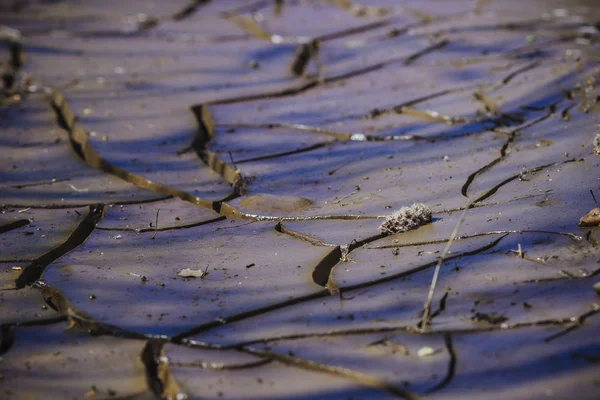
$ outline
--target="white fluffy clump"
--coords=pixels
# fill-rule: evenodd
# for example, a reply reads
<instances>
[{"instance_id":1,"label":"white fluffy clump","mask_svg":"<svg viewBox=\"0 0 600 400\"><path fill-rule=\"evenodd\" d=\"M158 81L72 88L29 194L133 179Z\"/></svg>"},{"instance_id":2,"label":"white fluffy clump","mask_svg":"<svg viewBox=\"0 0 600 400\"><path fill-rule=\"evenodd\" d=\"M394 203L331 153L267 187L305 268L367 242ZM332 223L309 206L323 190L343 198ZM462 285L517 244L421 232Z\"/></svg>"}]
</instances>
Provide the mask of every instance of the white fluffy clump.
<instances>
[{"instance_id":1,"label":"white fluffy clump","mask_svg":"<svg viewBox=\"0 0 600 400\"><path fill-rule=\"evenodd\" d=\"M409 231L432 221L432 212L429 207L421 203L415 203L408 207L402 207L391 215L386 218L379 228L380 233L388 235L396 233Z\"/></svg>"}]
</instances>

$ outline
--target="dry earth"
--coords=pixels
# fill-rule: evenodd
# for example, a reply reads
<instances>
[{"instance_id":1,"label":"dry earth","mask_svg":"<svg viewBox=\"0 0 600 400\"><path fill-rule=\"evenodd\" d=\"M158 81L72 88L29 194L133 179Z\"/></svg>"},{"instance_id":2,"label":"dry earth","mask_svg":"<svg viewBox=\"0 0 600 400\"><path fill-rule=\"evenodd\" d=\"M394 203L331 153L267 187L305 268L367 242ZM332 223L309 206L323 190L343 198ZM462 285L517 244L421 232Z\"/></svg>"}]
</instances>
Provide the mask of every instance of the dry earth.
<instances>
[{"instance_id":1,"label":"dry earth","mask_svg":"<svg viewBox=\"0 0 600 400\"><path fill-rule=\"evenodd\" d=\"M593 287L600 279L600 230L596 216L582 227L579 219L596 206L590 192L600 199L600 105L600 10L596 1L360 0L211 1L111 0L8 0L0 2L2 93L0 109L0 398L5 399L418 399L600 399L600 298ZM389 213L414 203L424 203L433 210L433 221L408 232L380 235L379 227ZM440 268L431 308L424 307L437 264Z\"/></svg>"}]
</instances>

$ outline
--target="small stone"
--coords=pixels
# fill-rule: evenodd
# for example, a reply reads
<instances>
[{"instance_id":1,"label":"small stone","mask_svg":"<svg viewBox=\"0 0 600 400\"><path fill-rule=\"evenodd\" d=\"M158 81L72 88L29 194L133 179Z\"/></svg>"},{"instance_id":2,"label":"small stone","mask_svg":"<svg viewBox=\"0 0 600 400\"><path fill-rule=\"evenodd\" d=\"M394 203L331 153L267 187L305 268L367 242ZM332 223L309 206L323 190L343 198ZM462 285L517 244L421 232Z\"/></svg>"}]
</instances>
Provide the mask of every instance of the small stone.
<instances>
[{"instance_id":1,"label":"small stone","mask_svg":"<svg viewBox=\"0 0 600 400\"><path fill-rule=\"evenodd\" d=\"M417 355L420 357L427 357L432 355L435 354L435 350L433 348L429 347L423 347L418 350Z\"/></svg>"},{"instance_id":2,"label":"small stone","mask_svg":"<svg viewBox=\"0 0 600 400\"><path fill-rule=\"evenodd\" d=\"M596 292L596 293L600 295L600 281L595 284L594 284L593 288Z\"/></svg>"}]
</instances>

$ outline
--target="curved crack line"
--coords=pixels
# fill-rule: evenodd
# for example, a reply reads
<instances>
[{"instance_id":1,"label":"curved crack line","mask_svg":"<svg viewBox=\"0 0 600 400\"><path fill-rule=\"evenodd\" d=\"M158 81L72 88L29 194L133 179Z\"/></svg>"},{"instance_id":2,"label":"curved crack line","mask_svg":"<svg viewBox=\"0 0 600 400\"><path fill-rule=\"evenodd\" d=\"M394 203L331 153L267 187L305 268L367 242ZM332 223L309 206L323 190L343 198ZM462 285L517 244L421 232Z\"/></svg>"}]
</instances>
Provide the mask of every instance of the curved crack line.
<instances>
[{"instance_id":1,"label":"curved crack line","mask_svg":"<svg viewBox=\"0 0 600 400\"><path fill-rule=\"evenodd\" d=\"M21 189L29 187L35 187L39 186L52 185L56 183L62 182L69 181L72 179L70 178L65 178L61 179L53 179L49 181L36 182L24 184L11 185L10 188L17 189Z\"/></svg>"},{"instance_id":2,"label":"curved crack line","mask_svg":"<svg viewBox=\"0 0 600 400\"><path fill-rule=\"evenodd\" d=\"M380 62L335 76L321 79L315 78L311 78L304 83L283 89L265 93L261 93L215 100L205 104L210 105L217 105L230 104L264 99L285 97L292 96L305 92L312 88L341 81L382 69L386 66L402 61L404 63L410 60L409 64L415 60L435 50L445 47L450 41L444 40L433 45L431 45L407 57L403 56Z\"/></svg>"},{"instance_id":3,"label":"curved crack line","mask_svg":"<svg viewBox=\"0 0 600 400\"><path fill-rule=\"evenodd\" d=\"M49 252L39 257L26 267L15 281L16 288L19 289L32 284L40 278L46 267L60 257L69 252L84 242L94 230L97 223L101 220L104 215L104 205L97 205L95 206L90 206L88 214L84 217L78 225L64 242Z\"/></svg>"},{"instance_id":4,"label":"curved crack line","mask_svg":"<svg viewBox=\"0 0 600 400\"><path fill-rule=\"evenodd\" d=\"M360 118L376 119L384 115L388 114L392 112L401 113L404 108L413 106L426 101L445 96L449 94L457 93L476 88L478 88L482 85L478 84L455 88L447 89L432 93L410 100L404 102L400 104L384 110L376 109L371 110L368 114L357 117Z\"/></svg>"},{"instance_id":5,"label":"curved crack line","mask_svg":"<svg viewBox=\"0 0 600 400\"><path fill-rule=\"evenodd\" d=\"M416 273L430 268L438 264L438 260L436 260L411 269L383 277L374 280L342 287L339 289L346 291L360 289L406 277ZM483 246L476 249L453 255L445 258L445 261L452 260L481 253L494 247L503 239L508 235L504 235Z\"/></svg>"},{"instance_id":6,"label":"curved crack line","mask_svg":"<svg viewBox=\"0 0 600 400\"><path fill-rule=\"evenodd\" d=\"M472 203L476 203L484 200L496 193L501 187L527 174L535 173L556 165L560 165L573 162L579 161L577 158L568 160L541 165L536 167L525 170L518 174L513 175L505 179L484 192L479 197L472 201Z\"/></svg>"},{"instance_id":7,"label":"curved crack line","mask_svg":"<svg viewBox=\"0 0 600 400\"><path fill-rule=\"evenodd\" d=\"M589 311L576 318L575 324L557 333L547 337L543 341L547 343L554 340L566 335L576 329L580 327L590 317L596 314L600 313L600 306L596 304L592 304L592 309Z\"/></svg>"},{"instance_id":8,"label":"curved crack line","mask_svg":"<svg viewBox=\"0 0 600 400\"><path fill-rule=\"evenodd\" d=\"M502 161L507 157L507 149L514 141L519 133L528 128L547 119L554 113L549 112L537 118L523 124L513 129L508 133L509 137L500 149L500 155L498 157L469 175L467 179L461 188L461 194L466 197L468 197L468 189L477 176L483 174Z\"/></svg>"},{"instance_id":9,"label":"curved crack line","mask_svg":"<svg viewBox=\"0 0 600 400\"><path fill-rule=\"evenodd\" d=\"M420 397L410 392L395 386L370 375L359 372L343 367L330 365L309 360L290 355L286 355L270 351L247 347L243 347L238 350L263 358L271 359L286 365L312 371L322 372L349 379L357 383L383 391L396 397L411 400L418 400Z\"/></svg>"},{"instance_id":10,"label":"curved crack line","mask_svg":"<svg viewBox=\"0 0 600 400\"><path fill-rule=\"evenodd\" d=\"M495 85L491 88L491 91L494 91L507 84L517 76L522 73L526 72L535 68L540 65L540 61L534 61L510 73L506 76L500 80L500 82Z\"/></svg>"},{"instance_id":11,"label":"curved crack line","mask_svg":"<svg viewBox=\"0 0 600 400\"><path fill-rule=\"evenodd\" d=\"M438 279L442 264L445 260L450 248L456 237L463 223L467 213L472 204L476 203L496 193L499 188L524 174L539 171L549 166L573 161L575 160L569 160L559 163L556 162L531 169L523 172L515 176L508 178L482 193L479 197L470 199L456 224L451 236L443 250L441 255L436 264L428 295L424 305L424 315L420 327L424 330L428 328L430 308L432 302ZM507 235L500 238L501 239Z\"/></svg>"},{"instance_id":12,"label":"curved crack line","mask_svg":"<svg viewBox=\"0 0 600 400\"><path fill-rule=\"evenodd\" d=\"M477 334L498 331L503 331L521 329L543 326L563 326L577 324L577 320L583 316L589 317L590 311L580 316L576 317L554 318L515 323L510 324L477 326L451 329L433 329L423 330L415 328L415 324L406 324L393 326L371 327L331 330L322 332L310 332L269 337L265 337L221 346L217 345L211 345L191 339L183 339L182 345L193 347L197 346L208 350L212 349L217 350L231 350L255 344L265 344L274 342L300 340L314 338L322 338L342 336L355 336L369 334L399 332L403 332L411 335L420 336L467 334Z\"/></svg>"},{"instance_id":13,"label":"curved crack line","mask_svg":"<svg viewBox=\"0 0 600 400\"><path fill-rule=\"evenodd\" d=\"M189 329L171 338L171 342L179 344L186 342L186 337L206 332L207 331L228 324L264 314L290 306L299 304L331 295L330 290L323 290L310 294L290 299L243 312L226 317L222 317L204 324ZM412 269L369 281L363 282L357 284L339 287L339 290L345 292L374 286L378 284L403 278L435 266L438 261L434 261L416 267ZM505 236L499 238L481 247L473 250L453 255L446 260L451 260L478 254L496 246Z\"/></svg>"},{"instance_id":14,"label":"curved crack line","mask_svg":"<svg viewBox=\"0 0 600 400\"><path fill-rule=\"evenodd\" d=\"M496 231L491 231L472 234L468 234L455 237L455 241L472 238L491 235L515 234L532 233L538 233L559 235L566 236L576 241L580 241L584 238L569 232L561 232L542 230L498 230ZM399 244L392 244L373 247L369 247L366 249L381 249L398 248L416 246L435 244L445 243L450 239L445 238L443 239L439 239L427 241L405 243Z\"/></svg>"},{"instance_id":15,"label":"curved crack line","mask_svg":"<svg viewBox=\"0 0 600 400\"><path fill-rule=\"evenodd\" d=\"M427 394L435 392L440 390L450 384L453 379L455 375L457 362L457 355L453 345L452 337L452 333L444 333L444 340L447 351L449 355L449 361L447 373L443 380L437 384L433 387L426 391Z\"/></svg>"},{"instance_id":16,"label":"curved crack line","mask_svg":"<svg viewBox=\"0 0 600 400\"><path fill-rule=\"evenodd\" d=\"M20 228L27 225L31 223L31 220L27 219L19 219L10 222L6 224L0 226L0 234L8 232L12 230Z\"/></svg>"},{"instance_id":17,"label":"curved crack line","mask_svg":"<svg viewBox=\"0 0 600 400\"><path fill-rule=\"evenodd\" d=\"M450 40L446 39L442 39L442 40L427 47L423 49L408 57L402 64L406 66L410 65L416 61L420 58L425 56L435 51L443 48L450 44Z\"/></svg>"},{"instance_id":18,"label":"curved crack line","mask_svg":"<svg viewBox=\"0 0 600 400\"><path fill-rule=\"evenodd\" d=\"M571 274L566 271L562 270L559 272L563 273L563 276L538 279L532 279L523 281L520 283L543 283L561 281L563 280L584 279L600 275L600 267L590 273L585 273L578 276Z\"/></svg>"},{"instance_id":19,"label":"curved crack line","mask_svg":"<svg viewBox=\"0 0 600 400\"><path fill-rule=\"evenodd\" d=\"M257 161L266 160L288 156L308 152L326 147L331 142L320 142L322 143L317 143L303 148L282 152L265 155L238 160L235 162L238 164Z\"/></svg>"},{"instance_id":20,"label":"curved crack line","mask_svg":"<svg viewBox=\"0 0 600 400\"><path fill-rule=\"evenodd\" d=\"M141 176L130 172L122 168L113 165L98 154L91 145L88 139L88 133L80 126L75 123L75 117L64 96L61 93L55 92L50 97L51 104L56 114L60 126L68 132L70 141L73 149L86 164L93 168L99 169L133 184L138 187L173 196L200 206L213 209L224 200L212 201L196 196L182 190L156 183ZM216 168L217 164L211 167ZM225 198L231 198L231 195Z\"/></svg>"},{"instance_id":21,"label":"curved crack line","mask_svg":"<svg viewBox=\"0 0 600 400\"><path fill-rule=\"evenodd\" d=\"M0 205L0 209L15 208L19 208L26 207L32 209L69 209L74 208L89 207L90 205L101 204L104 206L117 205L134 205L143 204L162 201L170 199L175 196L169 195L165 195L165 196L154 198L138 200L124 200L116 202L101 203L95 202L89 202L78 204L59 204L41 205L7 204Z\"/></svg>"},{"instance_id":22,"label":"curved crack line","mask_svg":"<svg viewBox=\"0 0 600 400\"><path fill-rule=\"evenodd\" d=\"M185 224L174 226L162 228L150 228L152 227L144 228L116 228L100 227L96 227L97 230L108 231L134 232L138 233L155 232L159 232L177 230L190 228L221 221L227 218L223 216L219 216L208 220L195 222L196 223Z\"/></svg>"}]
</instances>

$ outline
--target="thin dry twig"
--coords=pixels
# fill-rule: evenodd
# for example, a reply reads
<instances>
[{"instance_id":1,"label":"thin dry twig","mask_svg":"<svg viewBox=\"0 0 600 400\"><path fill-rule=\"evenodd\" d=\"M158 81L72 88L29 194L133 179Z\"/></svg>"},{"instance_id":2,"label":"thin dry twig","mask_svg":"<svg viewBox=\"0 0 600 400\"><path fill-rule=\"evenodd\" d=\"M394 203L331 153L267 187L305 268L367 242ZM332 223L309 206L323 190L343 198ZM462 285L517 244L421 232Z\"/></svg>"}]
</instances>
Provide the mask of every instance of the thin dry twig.
<instances>
[{"instance_id":1,"label":"thin dry twig","mask_svg":"<svg viewBox=\"0 0 600 400\"><path fill-rule=\"evenodd\" d=\"M429 323L431 303L432 303L435 290L441 266L446 257L453 242L456 238L468 211L472 204L476 201L477 197L473 197L466 206L457 223L454 230L449 239L439 259L435 269L427 299L424 306L423 318L421 325L421 329L425 329Z\"/></svg>"}]
</instances>

